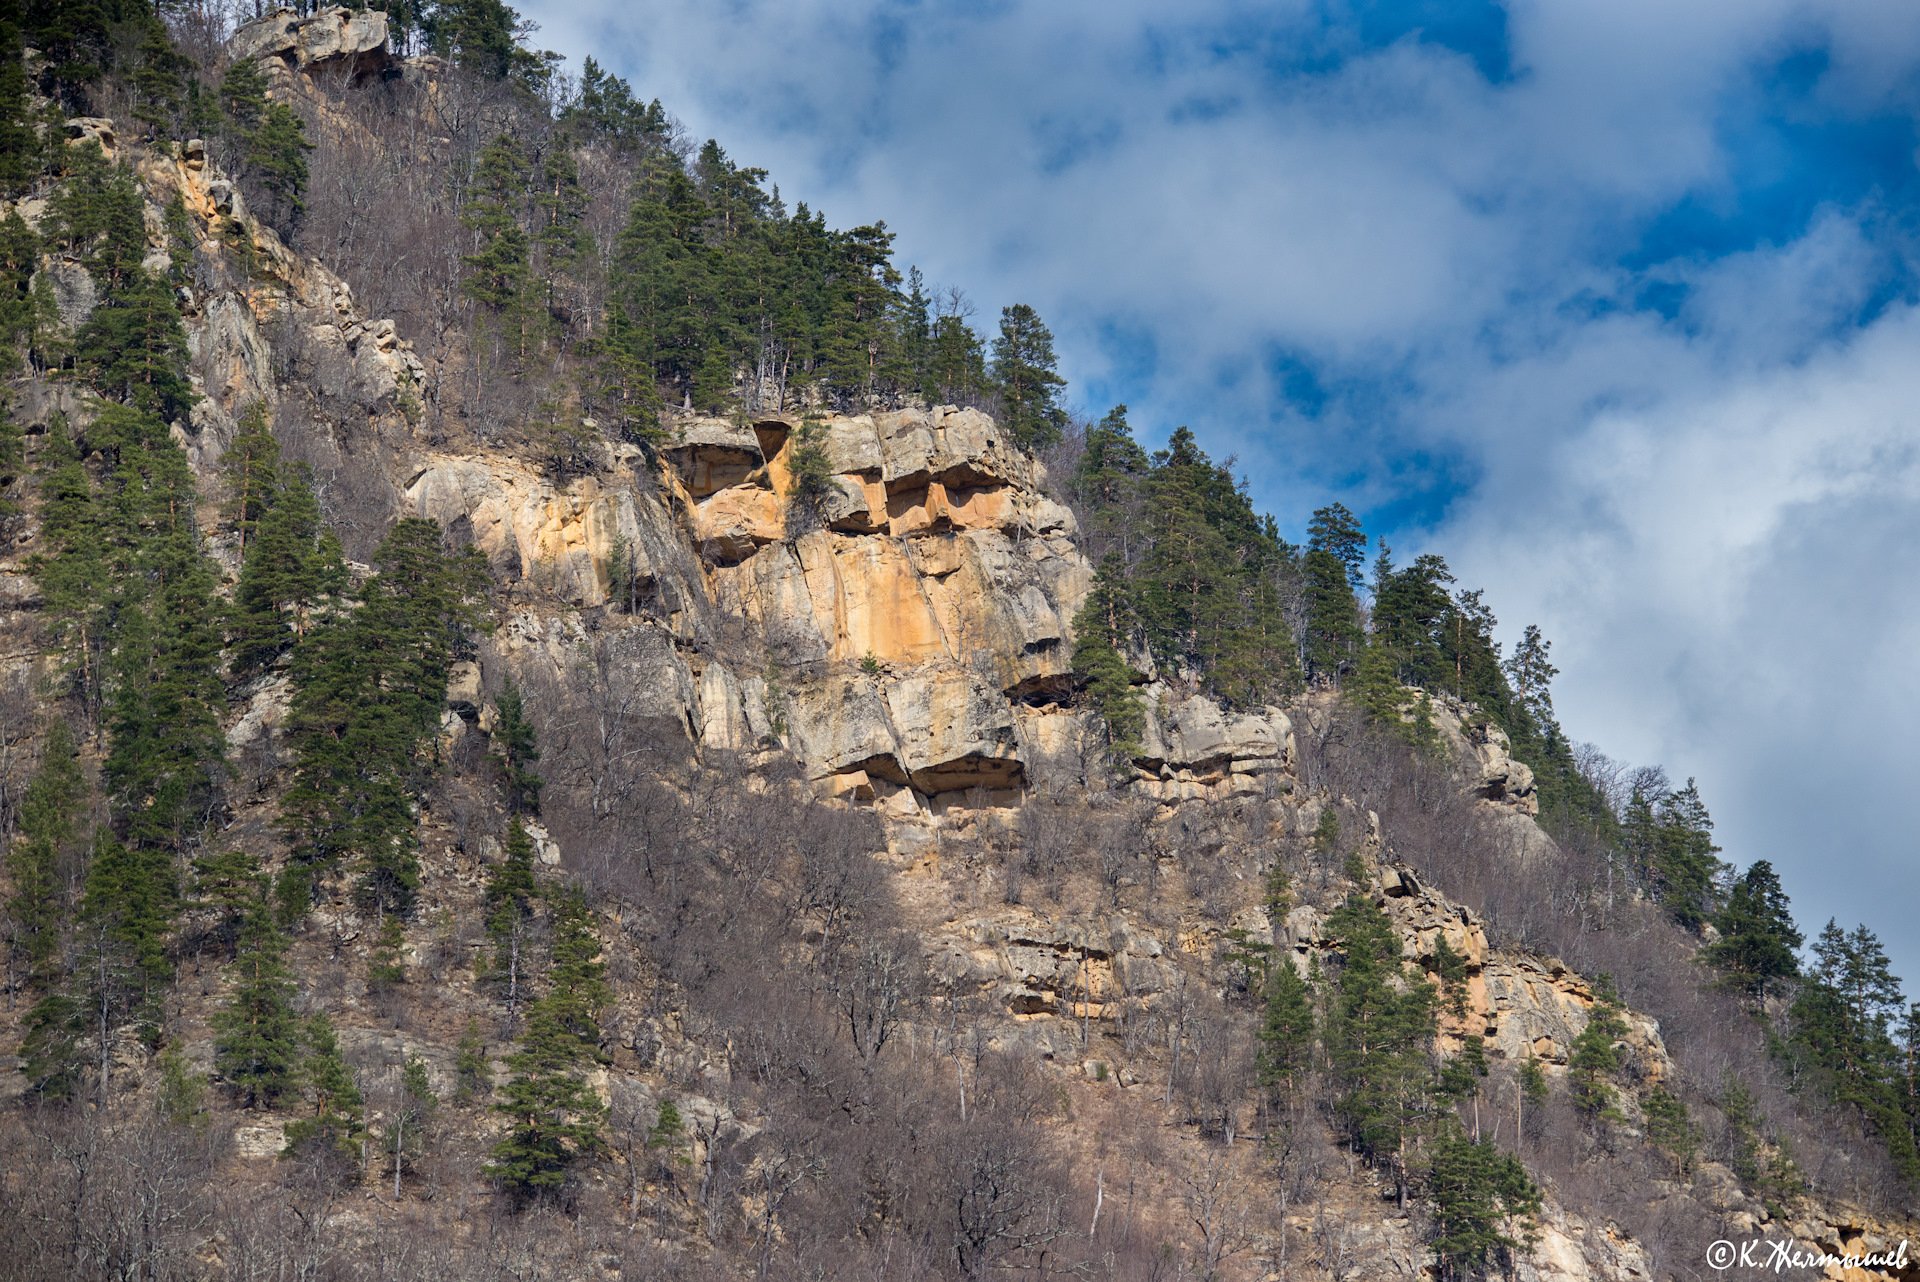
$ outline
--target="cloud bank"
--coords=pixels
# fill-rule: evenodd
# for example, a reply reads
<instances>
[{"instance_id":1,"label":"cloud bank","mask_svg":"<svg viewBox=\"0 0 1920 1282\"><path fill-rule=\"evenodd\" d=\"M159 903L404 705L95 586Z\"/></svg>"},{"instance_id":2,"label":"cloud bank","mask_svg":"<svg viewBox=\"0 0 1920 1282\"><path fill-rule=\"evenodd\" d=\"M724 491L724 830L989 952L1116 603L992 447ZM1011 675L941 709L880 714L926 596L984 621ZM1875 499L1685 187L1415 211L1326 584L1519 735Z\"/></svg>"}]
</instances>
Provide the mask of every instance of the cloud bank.
<instances>
[{"instance_id":1,"label":"cloud bank","mask_svg":"<svg viewBox=\"0 0 1920 1282\"><path fill-rule=\"evenodd\" d=\"M1920 987L1920 861L1908 811L1920 788L1911 728L1919 721L1920 324L1915 291L1920 199L1920 13L1900 0L1672 4L1523 0L1505 4L1198 0L1184 5L854 0L663 0L642 10L591 0L525 5L545 46L597 58L675 114L844 226L884 218L932 282L965 286L988 319L1005 302L1030 301L1048 318L1083 409L1125 401L1148 436L1190 422L1215 455L1237 454L1258 501L1296 532L1316 505L1342 498L1404 555L1435 549L1513 625L1537 621L1556 642L1562 720L1615 755L1699 777L1729 858L1775 860L1810 934L1831 915L1878 930L1912 987Z\"/></svg>"}]
</instances>

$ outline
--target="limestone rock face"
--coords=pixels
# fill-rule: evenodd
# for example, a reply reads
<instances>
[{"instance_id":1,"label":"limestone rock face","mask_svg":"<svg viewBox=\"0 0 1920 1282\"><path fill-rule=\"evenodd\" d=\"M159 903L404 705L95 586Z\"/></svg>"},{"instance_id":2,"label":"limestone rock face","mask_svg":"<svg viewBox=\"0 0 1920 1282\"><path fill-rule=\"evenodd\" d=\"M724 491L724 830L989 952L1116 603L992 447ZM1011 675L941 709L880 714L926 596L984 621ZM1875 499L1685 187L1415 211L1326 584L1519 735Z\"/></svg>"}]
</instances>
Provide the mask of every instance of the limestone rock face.
<instances>
[{"instance_id":1,"label":"limestone rock face","mask_svg":"<svg viewBox=\"0 0 1920 1282\"><path fill-rule=\"evenodd\" d=\"M1462 721L1462 730L1473 751L1478 770L1473 790L1488 800L1504 804L1523 814L1537 815L1539 807L1533 771L1530 767L1512 757L1510 740L1504 731L1484 717L1469 717Z\"/></svg>"},{"instance_id":2,"label":"limestone rock face","mask_svg":"<svg viewBox=\"0 0 1920 1282\"><path fill-rule=\"evenodd\" d=\"M1072 1020L1117 1020L1124 1000L1138 1010L1149 1009L1180 980L1161 940L1135 926L1125 914L1067 922L1047 921L1026 910L1010 909L962 922L932 959L935 969L948 981L989 993L1016 1019L1037 1021L1056 1016Z\"/></svg>"},{"instance_id":3,"label":"limestone rock face","mask_svg":"<svg viewBox=\"0 0 1920 1282\"><path fill-rule=\"evenodd\" d=\"M341 67L357 77L379 69L389 63L387 14L379 10L354 11L335 6L304 17L291 8L280 8L239 28L231 38L230 51L235 62L253 58L277 61L283 67L310 72L320 67Z\"/></svg>"},{"instance_id":4,"label":"limestone rock face","mask_svg":"<svg viewBox=\"0 0 1920 1282\"><path fill-rule=\"evenodd\" d=\"M1163 684L1148 689L1148 716L1138 765L1151 776L1139 785L1163 800L1256 793L1266 788L1265 776L1285 776L1298 755L1292 725L1286 713L1274 706L1244 713L1226 710L1215 700L1198 696L1175 697Z\"/></svg>"},{"instance_id":5,"label":"limestone rock face","mask_svg":"<svg viewBox=\"0 0 1920 1282\"><path fill-rule=\"evenodd\" d=\"M617 545L625 550L631 573L645 583L656 577L654 552L670 534L658 526L656 509L636 499L630 474L624 487L613 477L584 476L559 489L538 473L513 459L490 456L432 459L405 485L404 496L411 513L460 531L485 556L496 575L507 580L526 580L575 605L599 605L608 598L608 573Z\"/></svg>"}]
</instances>

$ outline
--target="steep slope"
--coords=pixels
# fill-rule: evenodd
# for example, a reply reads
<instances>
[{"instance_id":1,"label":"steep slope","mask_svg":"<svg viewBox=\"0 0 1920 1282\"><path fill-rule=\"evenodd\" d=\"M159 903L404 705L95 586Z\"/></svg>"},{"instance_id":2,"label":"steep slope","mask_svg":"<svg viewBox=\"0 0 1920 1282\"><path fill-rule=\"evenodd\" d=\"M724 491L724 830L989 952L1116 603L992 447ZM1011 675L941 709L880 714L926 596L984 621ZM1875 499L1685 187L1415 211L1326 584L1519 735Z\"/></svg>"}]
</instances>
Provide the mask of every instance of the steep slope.
<instances>
[{"instance_id":1,"label":"steep slope","mask_svg":"<svg viewBox=\"0 0 1920 1282\"><path fill-rule=\"evenodd\" d=\"M362 978L383 925L342 886L325 894L294 944L306 1004L331 1013L369 1091L416 1057L443 1098L463 1088L463 1034L485 1017L490 1073L504 1081L515 1020L486 986L485 883L505 859L493 790L505 688L525 691L548 777L537 859L594 888L615 992L592 1088L628 1139L588 1169L580 1249L605 1276L796 1275L835 1276L834 1256L780 1210L791 1190L828 1185L827 1142L795 1125L784 1083L805 1078L852 1132L891 1082L923 1081L941 1111L991 1107L989 1060L1027 1091L1015 1115L1039 1142L1010 1164L1060 1164L1057 1202L960 1233L959 1270L977 1277L988 1260L1043 1270L1048 1251L1107 1276L1150 1276L1155 1249L1190 1277L1416 1277L1429 1268L1426 1215L1348 1153L1316 1109L1277 1103L1255 1079L1259 970L1333 971L1348 944L1333 923L1350 897L1383 911L1415 982L1446 996L1438 1053L1479 1044L1492 1068L1468 1099L1474 1125L1538 1162L1549 1139L1508 1121L1523 1064L1538 1064L1557 1099L1600 994L1596 979L1499 937L1422 871L1443 839L1511 878L1554 864L1528 770L1471 708L1440 708L1444 764L1411 764L1326 693L1281 708L1231 709L1169 677L1148 684L1140 755L1117 774L1071 672L1072 622L1094 577L1042 467L978 410L943 406L715 418L673 414L658 449L601 440L565 475L509 448L450 447L419 398L429 373L393 322L363 315L339 275L289 250L193 143L131 143L98 120L68 128L140 175L150 260L193 263L179 297L197 403L174 431L200 489L204 545L232 576L240 569L223 461L250 406L265 404L286 457L306 464L351 561L364 562L396 517L423 516L486 560L490 627L456 668L434 757L445 769L420 809L424 906L403 932L398 998ZM1827 1197L1770 1206L1710 1156L1655 1178L1622 1156L1648 1128L1640 1100L1679 1072L1653 1016L1626 1011L1616 1076L1623 1116L1575 1162L1618 1172L1552 1183L1515 1273L1537 1279L1700 1277L1705 1242L1781 1235L1835 1254L1886 1250L1913 1231ZM288 672L235 685L223 722L235 771L206 841L286 862ZM431 1190L357 1208L332 1194L317 1201L339 1271L399 1229L486 1245L477 1159L503 1126L481 1108L441 1124L448 1168ZM0 566L0 687L46 690L63 664L40 625L33 499ZM278 14L241 38L294 74L360 76L385 59L371 29L337 11L302 24ZM203 1080L214 1065L212 1014L233 983L214 955L184 951L165 1046ZM220 1107L231 1143L206 1159L204 1180L272 1186L296 1109ZM1474 822L1439 835L1386 828L1343 753L1361 742L1378 776L1447 793ZM99 408L74 381L35 372L12 389L32 470L65 420L87 423ZM823 1005L846 1062L758 1043L794 1007ZM61 286L63 329L78 331L96 291L79 261L48 253L37 270ZM164 1075L150 1048L127 1036L114 1044L136 1093L159 1095ZM239 1277L245 1237L226 1222L193 1247ZM833 877L810 864L830 843L810 834L790 880L786 844L818 827L847 848ZM727 847L708 895L672 846ZM747 931L718 910L732 893L780 908ZM892 1277L946 1271L946 1257L876 1263ZM661 1100L674 1100L687 1134L656 1140ZM1623 1179L1659 1212L1609 1202ZM36 196L11 209L39 227L49 206ZM830 1225L846 1239L884 1236L865 1222ZM9 1050L23 1031L17 1003L2 1015ZM836 945L862 960L851 972L826 965ZM1827 1277L1898 1276L1834 1266ZM1554 1127L1583 1127L1558 1103Z\"/></svg>"}]
</instances>

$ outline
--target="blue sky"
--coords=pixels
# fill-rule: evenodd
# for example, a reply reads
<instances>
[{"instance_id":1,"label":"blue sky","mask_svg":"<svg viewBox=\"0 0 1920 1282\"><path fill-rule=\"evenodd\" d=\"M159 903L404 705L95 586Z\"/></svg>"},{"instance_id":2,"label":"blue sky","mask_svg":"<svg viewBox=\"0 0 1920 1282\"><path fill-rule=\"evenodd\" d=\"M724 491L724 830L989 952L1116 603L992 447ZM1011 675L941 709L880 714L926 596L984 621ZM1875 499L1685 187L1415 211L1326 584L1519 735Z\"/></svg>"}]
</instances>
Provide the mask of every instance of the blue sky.
<instances>
[{"instance_id":1,"label":"blue sky","mask_svg":"<svg viewBox=\"0 0 1920 1282\"><path fill-rule=\"evenodd\" d=\"M1776 862L1810 934L1831 915L1876 929L1920 991L1920 869L1911 800L1920 796L1920 593L1920 11L1904 0L1710 2L1319 3L810 0L627 3L525 4L543 43L573 57L587 51L673 111L696 141L711 136L844 227L885 218L901 259L970 294L984 329L1004 303L1029 301L1050 321L1076 406L1094 415L1121 401L1149 439L1190 423L1215 456L1236 455L1258 502L1296 533L1316 505L1343 499L1403 556L1439 550L1467 585L1484 587L1508 637L1536 621L1556 643L1557 703L1570 732L1617 757L1698 777L1730 858Z\"/></svg>"}]
</instances>

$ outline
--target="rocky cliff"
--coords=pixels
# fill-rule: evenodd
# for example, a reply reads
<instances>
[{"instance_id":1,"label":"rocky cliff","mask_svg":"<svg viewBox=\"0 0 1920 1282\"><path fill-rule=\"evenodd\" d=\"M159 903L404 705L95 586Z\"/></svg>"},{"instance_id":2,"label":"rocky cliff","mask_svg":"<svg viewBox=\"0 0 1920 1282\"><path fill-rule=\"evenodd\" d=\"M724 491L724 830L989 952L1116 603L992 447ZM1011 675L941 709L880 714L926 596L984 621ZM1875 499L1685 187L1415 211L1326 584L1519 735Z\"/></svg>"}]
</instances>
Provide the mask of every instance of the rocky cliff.
<instances>
[{"instance_id":1,"label":"rocky cliff","mask_svg":"<svg viewBox=\"0 0 1920 1282\"><path fill-rule=\"evenodd\" d=\"M1376 818L1311 786L1294 725L1330 715L1322 695L1286 708L1229 709L1166 674L1143 688L1149 720L1132 768L1109 780L1101 728L1076 696L1071 625L1092 580L1071 512L1052 495L1043 467L978 410L949 406L672 418L658 447L596 440L585 466L562 475L521 450L458 444L422 423L423 366L392 321L364 315L338 275L288 249L195 144L131 146L106 121L74 119L67 132L136 167L146 191L150 256L191 255L194 282L180 292L198 406L176 429L215 513L223 454L247 405L266 403L288 454L311 465L350 555L361 556L395 515L426 516L484 556L496 590L491 634L453 692L448 743L487 732L487 698L505 680L587 696L612 665L649 722L697 758L793 768L813 794L883 819L888 867L934 979L950 993L984 997L995 1014L980 1035L1139 1109L1169 1099L1196 993L1225 1010L1231 949L1253 945L1300 969L1338 945L1325 923L1343 888L1371 897L1392 920L1406 953L1439 984L1441 942L1466 965L1466 1003L1444 1026L1444 1050L1476 1038L1499 1066L1533 1060L1558 1077L1596 999L1592 984L1557 960L1494 943L1483 922L1398 858ZM1094 794L1091 813L1134 860L1082 894L1087 868L1049 872L1062 890L1025 898L978 868L977 851L997 840L1032 846L1041 802ZM274 62L287 74L365 76L391 69L382 15L332 11L304 18L283 10L242 30L235 49ZM1347 1177L1353 1239L1336 1252L1303 1215L1276 1214L1258 1258L1288 1259L1282 1240L1315 1241L1292 1256L1331 1277L1340 1252L1372 1263L1343 1276L1417 1275L1426 1265L1415 1224L1387 1213L1364 1172ZM1523 1279L1651 1278L1670 1274L1607 1218L1551 1191L1540 1234L1520 1264ZM1537 846L1535 781L1496 727L1469 708L1446 706L1439 717L1461 789ZM1785 1218L1742 1193L1724 1168L1710 1162L1696 1182L1728 1223L1757 1234L1772 1226L1827 1248L1881 1247L1902 1231L1842 1207L1806 1204ZM1262 907L1259 877L1272 851L1301 849L1324 812L1345 803L1365 877L1350 887L1327 876L1277 923ZM46 676L54 660L34 645L31 520L0 561L0 657L17 685ZM32 379L18 388L13 411L32 437L88 406L60 382ZM1623 1049L1636 1080L1656 1084L1674 1070L1656 1020L1630 1011ZM283 679L256 687L230 720L235 749L268 740L286 701ZM56 286L63 324L77 329L91 310L92 286L76 262L48 255L38 269ZM678 1015L645 1034L712 1077L727 1056L695 1041ZM825 455L825 493L801 494L796 459L803 448ZM600 1078L602 1094L654 1090L643 1070ZM1161 878L1173 889L1149 912L1121 892ZM208 545L234 570L234 549L208 516ZM1229 813L1235 838L1196 843ZM14 206L30 226L45 218L44 200ZM378 1049L371 1021L348 1041ZM543 861L568 859L541 831ZM188 214L184 227L166 215L174 196ZM722 1111L695 1097L714 1131ZM277 1132L242 1152L275 1151Z\"/></svg>"}]
</instances>

